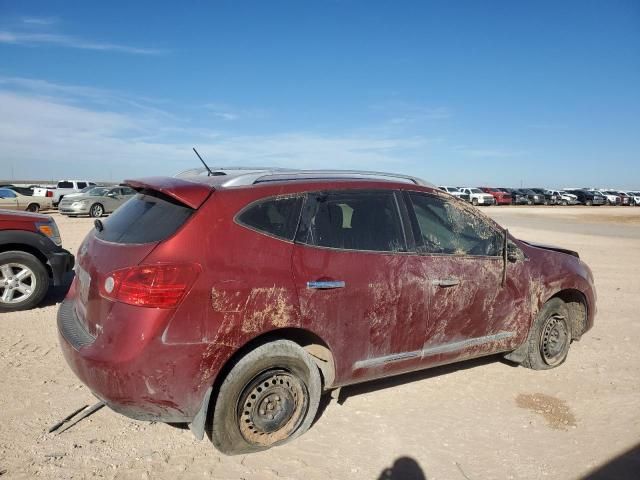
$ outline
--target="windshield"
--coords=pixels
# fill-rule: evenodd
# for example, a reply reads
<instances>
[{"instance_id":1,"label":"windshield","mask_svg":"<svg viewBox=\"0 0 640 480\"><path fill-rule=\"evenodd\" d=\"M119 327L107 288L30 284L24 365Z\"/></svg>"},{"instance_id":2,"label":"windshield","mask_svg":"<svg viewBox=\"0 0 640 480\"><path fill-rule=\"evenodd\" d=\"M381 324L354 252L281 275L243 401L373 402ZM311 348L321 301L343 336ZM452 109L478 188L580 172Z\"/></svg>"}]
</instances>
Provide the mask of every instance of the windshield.
<instances>
[{"instance_id":1,"label":"windshield","mask_svg":"<svg viewBox=\"0 0 640 480\"><path fill-rule=\"evenodd\" d=\"M473 193L485 193L480 190L481 189L475 188L470 188L469 190Z\"/></svg>"}]
</instances>

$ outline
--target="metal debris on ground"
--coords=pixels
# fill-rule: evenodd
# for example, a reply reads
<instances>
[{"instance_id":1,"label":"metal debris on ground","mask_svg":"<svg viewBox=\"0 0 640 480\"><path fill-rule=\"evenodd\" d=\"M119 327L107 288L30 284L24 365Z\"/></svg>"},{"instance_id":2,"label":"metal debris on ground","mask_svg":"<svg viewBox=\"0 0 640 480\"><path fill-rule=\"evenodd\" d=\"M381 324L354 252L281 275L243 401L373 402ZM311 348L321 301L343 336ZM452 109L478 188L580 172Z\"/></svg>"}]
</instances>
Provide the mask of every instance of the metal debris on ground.
<instances>
[{"instance_id":1,"label":"metal debris on ground","mask_svg":"<svg viewBox=\"0 0 640 480\"><path fill-rule=\"evenodd\" d=\"M48 430L49 434L57 430L57 435L58 435L67 430L81 421L94 413L104 406L104 402L102 401L95 404L88 408L86 404L81 408L76 410L59 422L57 423ZM64 428L59 428L68 423ZM80 415L76 417L79 413Z\"/></svg>"}]
</instances>

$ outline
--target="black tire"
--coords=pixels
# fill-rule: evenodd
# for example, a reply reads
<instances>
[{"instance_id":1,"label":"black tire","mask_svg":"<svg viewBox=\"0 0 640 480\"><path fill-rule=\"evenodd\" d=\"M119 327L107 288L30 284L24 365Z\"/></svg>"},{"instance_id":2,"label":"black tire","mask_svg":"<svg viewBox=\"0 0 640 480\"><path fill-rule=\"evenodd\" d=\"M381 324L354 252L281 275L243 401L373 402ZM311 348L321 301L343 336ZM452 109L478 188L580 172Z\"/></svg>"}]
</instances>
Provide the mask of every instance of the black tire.
<instances>
[{"instance_id":1,"label":"black tire","mask_svg":"<svg viewBox=\"0 0 640 480\"><path fill-rule=\"evenodd\" d=\"M0 312L5 312L29 309L34 307L41 302L48 290L50 282L48 272L40 260L28 253L20 251L7 251L0 254ZM21 272L21 268L30 271L30 276L21 281L16 276ZM26 287L29 293L23 293ZM35 284L35 288L27 288Z\"/></svg>"},{"instance_id":2,"label":"black tire","mask_svg":"<svg viewBox=\"0 0 640 480\"><path fill-rule=\"evenodd\" d=\"M572 339L571 325L568 308L560 298L551 298L540 311L532 327L527 340L527 350L522 365L535 370L542 370L554 368L562 364L566 359Z\"/></svg>"},{"instance_id":3,"label":"black tire","mask_svg":"<svg viewBox=\"0 0 640 480\"><path fill-rule=\"evenodd\" d=\"M591 206L593 205L593 201L591 200L586 200L585 205L587 206Z\"/></svg>"},{"instance_id":4,"label":"black tire","mask_svg":"<svg viewBox=\"0 0 640 480\"><path fill-rule=\"evenodd\" d=\"M89 212L89 216L93 218L99 218L103 216L104 212L104 207L99 203L94 203L90 208Z\"/></svg>"},{"instance_id":5,"label":"black tire","mask_svg":"<svg viewBox=\"0 0 640 480\"><path fill-rule=\"evenodd\" d=\"M534 204L533 200L529 199L527 201L527 205L532 205Z\"/></svg>"},{"instance_id":6,"label":"black tire","mask_svg":"<svg viewBox=\"0 0 640 480\"><path fill-rule=\"evenodd\" d=\"M562 200L561 203L562 206L566 206L568 205L568 201L566 200Z\"/></svg>"},{"instance_id":7,"label":"black tire","mask_svg":"<svg viewBox=\"0 0 640 480\"><path fill-rule=\"evenodd\" d=\"M478 199L474 198L471 201L472 205L477 206L478 206Z\"/></svg>"},{"instance_id":8,"label":"black tire","mask_svg":"<svg viewBox=\"0 0 640 480\"><path fill-rule=\"evenodd\" d=\"M546 206L550 205L549 204L549 200L544 200L543 204Z\"/></svg>"},{"instance_id":9,"label":"black tire","mask_svg":"<svg viewBox=\"0 0 640 480\"><path fill-rule=\"evenodd\" d=\"M38 213L40 209L39 204L35 203L33 203L28 205L26 211L34 213Z\"/></svg>"},{"instance_id":10,"label":"black tire","mask_svg":"<svg viewBox=\"0 0 640 480\"><path fill-rule=\"evenodd\" d=\"M220 386L210 427L210 434L213 445L224 454L233 455L264 450L290 441L308 430L316 415L322 388L320 374L317 366L309 355L296 343L286 340L278 340L258 347L240 359L231 370Z\"/></svg>"}]
</instances>

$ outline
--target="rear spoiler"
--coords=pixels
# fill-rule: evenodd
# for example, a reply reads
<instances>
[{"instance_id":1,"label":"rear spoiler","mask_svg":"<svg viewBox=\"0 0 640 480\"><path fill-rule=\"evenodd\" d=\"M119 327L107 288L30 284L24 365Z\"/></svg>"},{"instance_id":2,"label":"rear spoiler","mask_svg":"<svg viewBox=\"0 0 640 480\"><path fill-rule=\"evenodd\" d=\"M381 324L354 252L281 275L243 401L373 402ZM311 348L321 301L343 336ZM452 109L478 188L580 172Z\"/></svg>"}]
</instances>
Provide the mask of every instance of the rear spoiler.
<instances>
[{"instance_id":1,"label":"rear spoiler","mask_svg":"<svg viewBox=\"0 0 640 480\"><path fill-rule=\"evenodd\" d=\"M124 184L136 190L148 189L160 192L188 206L193 209L198 209L208 197L214 189L211 185L193 182L178 178L172 177L147 177L139 179L125 180Z\"/></svg>"}]
</instances>

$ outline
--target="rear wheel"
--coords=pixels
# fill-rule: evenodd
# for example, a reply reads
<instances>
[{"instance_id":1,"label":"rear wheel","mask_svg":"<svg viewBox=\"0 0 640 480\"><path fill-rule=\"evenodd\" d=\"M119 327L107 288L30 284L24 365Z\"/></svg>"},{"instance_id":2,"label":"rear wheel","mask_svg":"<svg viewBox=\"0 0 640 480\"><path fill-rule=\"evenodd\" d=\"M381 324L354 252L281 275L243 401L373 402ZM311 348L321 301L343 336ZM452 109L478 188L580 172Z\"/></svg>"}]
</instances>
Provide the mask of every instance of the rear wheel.
<instances>
[{"instance_id":1,"label":"rear wheel","mask_svg":"<svg viewBox=\"0 0 640 480\"><path fill-rule=\"evenodd\" d=\"M40 208L38 204L34 203L28 205L26 210L29 212L37 213L38 212Z\"/></svg>"},{"instance_id":2,"label":"rear wheel","mask_svg":"<svg viewBox=\"0 0 640 480\"><path fill-rule=\"evenodd\" d=\"M0 311L11 311L27 309L34 307L41 301L47 292L49 285L49 276L43 264L34 256L28 253L19 251L0 252Z\"/></svg>"},{"instance_id":3,"label":"rear wheel","mask_svg":"<svg viewBox=\"0 0 640 480\"><path fill-rule=\"evenodd\" d=\"M90 208L89 213L90 217L97 218L101 217L104 213L104 209L102 205L98 203L94 203Z\"/></svg>"},{"instance_id":4,"label":"rear wheel","mask_svg":"<svg viewBox=\"0 0 640 480\"><path fill-rule=\"evenodd\" d=\"M571 326L568 309L565 303L559 298L553 298L546 303L538 314L527 340L527 353L522 365L529 368L537 370L551 369L560 365L566 360L572 337Z\"/></svg>"},{"instance_id":5,"label":"rear wheel","mask_svg":"<svg viewBox=\"0 0 640 480\"><path fill-rule=\"evenodd\" d=\"M593 205L593 201L591 200L586 200L585 205L587 206L591 206Z\"/></svg>"},{"instance_id":6,"label":"rear wheel","mask_svg":"<svg viewBox=\"0 0 640 480\"><path fill-rule=\"evenodd\" d=\"M478 206L478 200L477 198L473 198L471 202L474 206Z\"/></svg>"},{"instance_id":7,"label":"rear wheel","mask_svg":"<svg viewBox=\"0 0 640 480\"><path fill-rule=\"evenodd\" d=\"M296 343L286 340L279 340L258 347L237 362L221 385L216 399L211 428L211 438L215 447L225 454L232 455L263 450L288 442L308 430L317 412L321 391L320 374L316 365L309 355Z\"/></svg>"}]
</instances>

